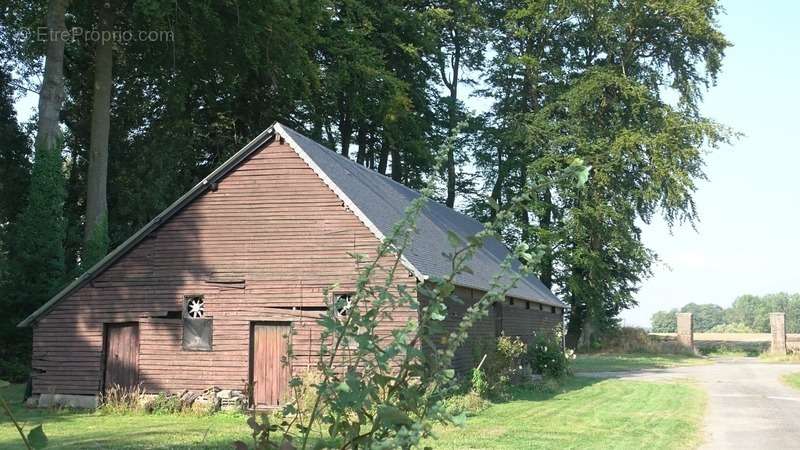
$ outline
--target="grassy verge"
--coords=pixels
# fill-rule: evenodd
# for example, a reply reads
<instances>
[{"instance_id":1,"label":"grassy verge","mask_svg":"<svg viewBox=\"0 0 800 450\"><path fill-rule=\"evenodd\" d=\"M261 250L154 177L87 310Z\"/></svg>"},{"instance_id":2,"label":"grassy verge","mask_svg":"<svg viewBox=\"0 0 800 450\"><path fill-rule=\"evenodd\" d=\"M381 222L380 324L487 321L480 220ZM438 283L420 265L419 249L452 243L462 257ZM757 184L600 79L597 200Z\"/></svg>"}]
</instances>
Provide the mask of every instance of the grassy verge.
<instances>
[{"instance_id":1,"label":"grassy verge","mask_svg":"<svg viewBox=\"0 0 800 450\"><path fill-rule=\"evenodd\" d=\"M700 426L705 407L705 393L691 384L642 382L614 380L591 380L584 378L574 378L566 382L561 392L553 394L529 391L516 391L512 401L494 405L477 416L468 419L465 428L446 427L438 430L438 438L428 444L438 449L489 449L571 448L590 449L623 448L672 449L696 447L700 439Z\"/></svg>"},{"instance_id":2,"label":"grassy verge","mask_svg":"<svg viewBox=\"0 0 800 450\"><path fill-rule=\"evenodd\" d=\"M437 430L438 438L425 444L440 449L598 448L637 448L660 449L687 448L697 444L705 400L703 392L688 383L659 383L571 378L553 392L529 389L514 390L511 401L492 405L488 409L469 418L464 428L442 427ZM231 443L238 439L250 441L243 414L219 414L208 416L178 415L105 415L97 413L67 411L27 410L21 404L21 385L0 390L5 397L12 400L15 415L30 428L42 422L50 440L49 448L160 449L231 448ZM0 421L0 449L20 449L20 441L9 421L4 418Z\"/></svg>"},{"instance_id":3,"label":"grassy verge","mask_svg":"<svg viewBox=\"0 0 800 450\"><path fill-rule=\"evenodd\" d=\"M573 362L572 369L575 373L588 372L625 371L645 369L652 369L673 367L681 365L691 365L708 363L708 360L694 356L678 355L623 354L579 354Z\"/></svg>"},{"instance_id":4,"label":"grassy verge","mask_svg":"<svg viewBox=\"0 0 800 450\"><path fill-rule=\"evenodd\" d=\"M800 390L800 372L796 373L793 373L782 375L782 381L786 384L796 389Z\"/></svg>"},{"instance_id":5,"label":"grassy verge","mask_svg":"<svg viewBox=\"0 0 800 450\"><path fill-rule=\"evenodd\" d=\"M250 443L250 431L246 424L246 417L241 414L217 414L208 416L172 414L156 415L137 414L121 415L104 415L99 413L64 410L25 409L22 402L23 385L13 385L7 389L0 389L0 394L10 402L16 418L28 429L42 423L49 440L48 449L83 449L87 448L140 449L168 448L173 449L207 449L230 448L233 441L240 439ZM12 424L4 414L0 414L0 449L22 449L22 443Z\"/></svg>"},{"instance_id":6,"label":"grassy verge","mask_svg":"<svg viewBox=\"0 0 800 450\"><path fill-rule=\"evenodd\" d=\"M764 352L766 353L761 354L759 359L764 362L773 363L800 363L800 353L794 352L785 355L773 354L768 352Z\"/></svg>"}]
</instances>

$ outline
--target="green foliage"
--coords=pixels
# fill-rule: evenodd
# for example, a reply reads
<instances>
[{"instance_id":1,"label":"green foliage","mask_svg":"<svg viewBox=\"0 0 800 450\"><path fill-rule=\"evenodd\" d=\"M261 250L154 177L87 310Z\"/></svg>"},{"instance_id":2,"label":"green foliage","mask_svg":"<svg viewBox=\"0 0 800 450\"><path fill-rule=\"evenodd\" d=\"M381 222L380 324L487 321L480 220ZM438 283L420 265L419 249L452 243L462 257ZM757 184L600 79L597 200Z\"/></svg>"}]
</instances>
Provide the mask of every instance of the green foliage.
<instances>
[{"instance_id":1,"label":"green foliage","mask_svg":"<svg viewBox=\"0 0 800 450\"><path fill-rule=\"evenodd\" d=\"M562 346L562 338L560 333L548 333L537 335L528 347L527 352L527 358L534 372L541 375L546 378L561 378L571 374L569 359L573 356L570 350L565 351Z\"/></svg>"},{"instance_id":2,"label":"green foliage","mask_svg":"<svg viewBox=\"0 0 800 450\"><path fill-rule=\"evenodd\" d=\"M486 379L485 373L482 369L478 368L474 368L471 372L470 382L471 384L471 391L481 397L485 397L488 395L490 386Z\"/></svg>"},{"instance_id":3,"label":"green foliage","mask_svg":"<svg viewBox=\"0 0 800 450\"><path fill-rule=\"evenodd\" d=\"M693 351L681 345L674 340L667 339L650 335L645 329L636 327L622 327L602 335L599 339L593 343L592 350L598 352L621 354L678 355L693 355Z\"/></svg>"},{"instance_id":4,"label":"green foliage","mask_svg":"<svg viewBox=\"0 0 800 450\"><path fill-rule=\"evenodd\" d=\"M65 224L63 216L63 209L65 192L60 147L49 149L37 149L33 166L27 204L12 229L8 245L8 260L7 277L3 280L1 302L6 313L0 325L0 359L7 361L20 361L25 365L29 364L30 346L30 330L16 328L16 324L46 302L61 286L64 280L64 252ZM12 375L7 373L0 376Z\"/></svg>"},{"instance_id":5,"label":"green foliage","mask_svg":"<svg viewBox=\"0 0 800 450\"><path fill-rule=\"evenodd\" d=\"M715 305L690 303L681 308L681 312L692 312L695 332L744 333L770 333L769 312L784 312L786 316L786 328L788 333L800 333L800 294L776 293L761 296L749 295L744 295L737 297L729 308L725 308ZM656 312L651 319L652 332L675 332L676 324L674 315L678 310Z\"/></svg>"},{"instance_id":6,"label":"green foliage","mask_svg":"<svg viewBox=\"0 0 800 450\"><path fill-rule=\"evenodd\" d=\"M83 270L87 270L104 257L109 252L108 218L106 213L101 218L99 222L92 231L91 235L86 243L81 264Z\"/></svg>"},{"instance_id":7,"label":"green foliage","mask_svg":"<svg viewBox=\"0 0 800 450\"><path fill-rule=\"evenodd\" d=\"M482 391L475 391L482 395L495 398L502 398L507 395L510 384L518 380L521 370L525 364L524 357L528 346L518 337L501 336L497 338L483 338L474 343L472 349L474 361L483 361L478 377L483 381L478 383ZM473 390L475 390L476 369L472 371Z\"/></svg>"},{"instance_id":8,"label":"green foliage","mask_svg":"<svg viewBox=\"0 0 800 450\"><path fill-rule=\"evenodd\" d=\"M707 330L707 332L714 333L753 333L757 332L754 329L743 323L725 323L723 324L719 324Z\"/></svg>"},{"instance_id":9,"label":"green foliage","mask_svg":"<svg viewBox=\"0 0 800 450\"><path fill-rule=\"evenodd\" d=\"M41 424L35 426L26 433L24 432L23 425L18 422L7 400L0 393L0 406L5 414L14 426L22 441L26 448L30 450L45 448L48 444L48 438L44 432ZM0 389L8 387L9 383L0 379Z\"/></svg>"},{"instance_id":10,"label":"green foliage","mask_svg":"<svg viewBox=\"0 0 800 450\"><path fill-rule=\"evenodd\" d=\"M702 304L690 303L681 308L681 312L689 313L693 313L693 324L695 332L704 332L708 331L714 327L723 324L725 320L725 312L723 308L717 305L711 304Z\"/></svg>"},{"instance_id":11,"label":"green foliage","mask_svg":"<svg viewBox=\"0 0 800 450\"><path fill-rule=\"evenodd\" d=\"M459 416L463 414L468 417L475 416L489 407L491 403L487 400L481 394L474 390L462 394L458 394L445 398L442 402L442 406L449 415L454 416Z\"/></svg>"},{"instance_id":12,"label":"green foliage","mask_svg":"<svg viewBox=\"0 0 800 450\"><path fill-rule=\"evenodd\" d=\"M546 286L557 286L571 306L566 344L574 348L586 322L596 329L608 327L622 310L633 305L638 283L648 275L656 256L641 240L640 221L647 223L655 216L663 216L668 223L696 220L693 197L697 181L704 179L702 154L732 137L728 130L698 113L702 89L715 80L724 51L729 45L715 23L721 9L716 1L694 3L642 0L587 6L584 1L573 0L553 4L546 2L494 2L489 9L495 55L489 66L486 91L495 101L489 118L494 128L476 161L490 174L492 198L499 203L514 195L529 178L549 178L567 158L581 157L591 167L586 188L557 183L530 201L529 214L519 215L516 224L505 232L508 241L542 245L546 250L537 270ZM664 100L669 92L680 99L677 105Z\"/></svg>"},{"instance_id":13,"label":"green foliage","mask_svg":"<svg viewBox=\"0 0 800 450\"><path fill-rule=\"evenodd\" d=\"M651 331L657 333L675 333L677 330L677 320L676 315L678 311L676 308L668 311L658 311L651 316Z\"/></svg>"}]
</instances>

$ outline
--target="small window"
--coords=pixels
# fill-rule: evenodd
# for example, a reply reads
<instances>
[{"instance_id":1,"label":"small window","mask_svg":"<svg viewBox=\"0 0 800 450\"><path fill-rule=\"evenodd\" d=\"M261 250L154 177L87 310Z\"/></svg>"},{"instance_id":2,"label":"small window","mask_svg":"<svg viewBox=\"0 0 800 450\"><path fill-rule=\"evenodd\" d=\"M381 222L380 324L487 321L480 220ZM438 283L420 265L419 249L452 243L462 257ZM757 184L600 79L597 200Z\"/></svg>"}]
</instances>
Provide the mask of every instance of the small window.
<instances>
[{"instance_id":1,"label":"small window","mask_svg":"<svg viewBox=\"0 0 800 450\"><path fill-rule=\"evenodd\" d=\"M539 310L542 311L543 311L543 304L539 304Z\"/></svg>"},{"instance_id":2,"label":"small window","mask_svg":"<svg viewBox=\"0 0 800 450\"><path fill-rule=\"evenodd\" d=\"M205 318L205 310L204 297L199 295L185 297L184 301L183 318L183 329L182 342L184 350L195 351L212 351L213 326L213 319Z\"/></svg>"},{"instance_id":3,"label":"small window","mask_svg":"<svg viewBox=\"0 0 800 450\"><path fill-rule=\"evenodd\" d=\"M201 319L183 318L183 349L191 351L212 351L213 325L213 319Z\"/></svg>"},{"instance_id":4,"label":"small window","mask_svg":"<svg viewBox=\"0 0 800 450\"><path fill-rule=\"evenodd\" d=\"M352 294L336 294L334 297L334 301L332 306L336 317L339 318L346 318L349 312L352 307L352 300L353 302Z\"/></svg>"},{"instance_id":5,"label":"small window","mask_svg":"<svg viewBox=\"0 0 800 450\"><path fill-rule=\"evenodd\" d=\"M552 306L551 309L551 313L555 314L556 313L556 309L558 309L554 306Z\"/></svg>"},{"instance_id":6,"label":"small window","mask_svg":"<svg viewBox=\"0 0 800 450\"><path fill-rule=\"evenodd\" d=\"M526 310L530 310L531 308L531 302L526 302L525 304Z\"/></svg>"},{"instance_id":7,"label":"small window","mask_svg":"<svg viewBox=\"0 0 800 450\"><path fill-rule=\"evenodd\" d=\"M512 306L514 305L514 298L510 298L509 301L509 305Z\"/></svg>"}]
</instances>

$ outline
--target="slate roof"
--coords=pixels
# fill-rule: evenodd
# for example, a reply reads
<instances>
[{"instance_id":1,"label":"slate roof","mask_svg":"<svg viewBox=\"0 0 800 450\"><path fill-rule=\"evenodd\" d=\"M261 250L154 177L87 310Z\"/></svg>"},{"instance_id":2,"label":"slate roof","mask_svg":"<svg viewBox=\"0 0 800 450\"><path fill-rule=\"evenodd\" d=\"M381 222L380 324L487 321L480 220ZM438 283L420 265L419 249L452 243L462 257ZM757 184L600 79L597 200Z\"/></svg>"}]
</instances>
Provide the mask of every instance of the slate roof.
<instances>
[{"instance_id":1,"label":"slate roof","mask_svg":"<svg viewBox=\"0 0 800 450\"><path fill-rule=\"evenodd\" d=\"M355 162L285 126L277 124L277 131L290 141L296 143L332 181L385 236L390 234L394 224L400 220L411 201L420 196L418 192ZM417 232L405 254L406 259L424 276L445 276L451 272L451 261L447 254L454 253L446 233L449 229L464 239L484 229L482 224L470 217L434 201L429 201L417 223ZM465 287L487 290L493 275L500 271L500 264L510 251L497 239L489 239L468 263L473 273L462 273L457 276L456 283ZM522 279L508 294L512 296L560 307L566 307L555 295L533 275Z\"/></svg>"},{"instance_id":2,"label":"slate roof","mask_svg":"<svg viewBox=\"0 0 800 450\"><path fill-rule=\"evenodd\" d=\"M109 267L163 223L233 170L252 153L278 135L283 136L337 194L344 197L373 231L381 237L390 234L393 226L403 215L408 204L421 194L389 178L352 161L281 124L277 123L263 132L147 224L79 277L73 281L18 325L22 327L30 325L59 301L90 281ZM417 223L417 231L403 261L417 277L443 276L449 273L450 261L446 254L453 251L447 238L447 229L465 238L482 230L482 225L474 219L431 200ZM468 264L474 274L460 274L456 279L457 284L466 287L487 290L493 274L499 271L501 262L510 251L498 240L489 240ZM512 296L558 307L567 307L535 277L529 275L508 293Z\"/></svg>"}]
</instances>

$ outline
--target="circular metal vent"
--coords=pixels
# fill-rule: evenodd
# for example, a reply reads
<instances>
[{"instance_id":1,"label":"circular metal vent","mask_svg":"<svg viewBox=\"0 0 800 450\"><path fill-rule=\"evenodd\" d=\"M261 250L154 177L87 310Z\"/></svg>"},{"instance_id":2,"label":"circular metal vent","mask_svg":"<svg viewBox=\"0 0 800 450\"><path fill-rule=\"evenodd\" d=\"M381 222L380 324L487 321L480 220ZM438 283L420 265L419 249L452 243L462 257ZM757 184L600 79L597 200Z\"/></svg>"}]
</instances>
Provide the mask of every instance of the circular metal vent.
<instances>
[{"instance_id":1,"label":"circular metal vent","mask_svg":"<svg viewBox=\"0 0 800 450\"><path fill-rule=\"evenodd\" d=\"M202 318L204 315L204 300L200 297L197 297L188 299L186 309L187 316L191 318Z\"/></svg>"}]
</instances>

